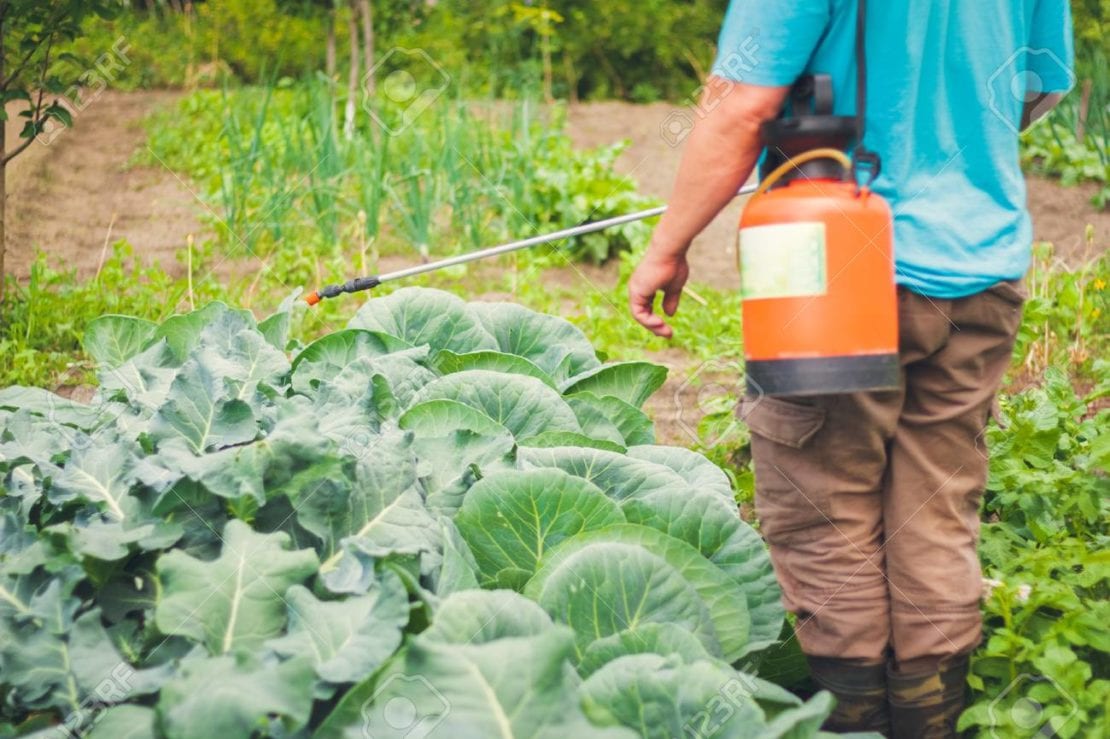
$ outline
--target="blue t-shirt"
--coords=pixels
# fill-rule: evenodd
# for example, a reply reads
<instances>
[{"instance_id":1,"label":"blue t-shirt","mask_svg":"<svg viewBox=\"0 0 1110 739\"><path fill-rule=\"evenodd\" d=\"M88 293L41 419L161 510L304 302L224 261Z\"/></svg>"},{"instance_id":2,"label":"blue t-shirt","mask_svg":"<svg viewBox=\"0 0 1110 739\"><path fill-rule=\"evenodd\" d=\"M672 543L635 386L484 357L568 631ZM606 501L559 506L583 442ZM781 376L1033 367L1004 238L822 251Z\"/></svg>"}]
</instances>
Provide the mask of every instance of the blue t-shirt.
<instances>
[{"instance_id":1,"label":"blue t-shirt","mask_svg":"<svg viewBox=\"0 0 1110 739\"><path fill-rule=\"evenodd\" d=\"M1024 179L1019 166L1018 134L1026 92L1063 92L1074 84L1072 27L1068 0L881 0L868 3L866 38L868 77L865 144L882 156L883 168L873 189L889 200L895 216L894 236L897 282L916 292L942 299L976 294L1000 280L1021 278L1029 266L1032 236ZM854 115L856 0L732 0L721 32L714 74L734 81L767 86L791 85L803 73L827 73L833 78L836 114Z\"/></svg>"}]
</instances>

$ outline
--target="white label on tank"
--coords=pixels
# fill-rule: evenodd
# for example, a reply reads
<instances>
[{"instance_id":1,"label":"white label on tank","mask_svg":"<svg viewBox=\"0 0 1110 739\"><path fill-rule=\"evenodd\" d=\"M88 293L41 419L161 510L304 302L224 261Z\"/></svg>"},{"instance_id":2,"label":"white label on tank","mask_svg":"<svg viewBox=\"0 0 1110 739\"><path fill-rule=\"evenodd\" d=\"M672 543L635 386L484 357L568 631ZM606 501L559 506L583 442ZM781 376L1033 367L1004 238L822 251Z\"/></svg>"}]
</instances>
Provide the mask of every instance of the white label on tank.
<instances>
[{"instance_id":1,"label":"white label on tank","mask_svg":"<svg viewBox=\"0 0 1110 739\"><path fill-rule=\"evenodd\" d=\"M798 222L794 223L747 227L739 230L739 248L742 294L744 300L825 295L827 291L826 226L821 222Z\"/></svg>"}]
</instances>

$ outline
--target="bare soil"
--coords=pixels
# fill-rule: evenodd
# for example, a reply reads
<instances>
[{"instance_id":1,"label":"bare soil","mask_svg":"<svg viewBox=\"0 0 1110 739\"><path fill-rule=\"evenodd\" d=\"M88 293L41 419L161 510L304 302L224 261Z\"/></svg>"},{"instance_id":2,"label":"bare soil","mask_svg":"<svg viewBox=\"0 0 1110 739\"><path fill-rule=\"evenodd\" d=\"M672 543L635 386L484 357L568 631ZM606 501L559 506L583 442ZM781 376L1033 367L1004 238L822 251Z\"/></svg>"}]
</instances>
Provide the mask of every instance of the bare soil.
<instances>
[{"instance_id":1,"label":"bare soil","mask_svg":"<svg viewBox=\"0 0 1110 739\"><path fill-rule=\"evenodd\" d=\"M636 105L620 102L601 102L572 106L568 115L569 133L577 146L586 147L607 145L620 141L628 141L629 145L617 162L618 169L624 174L635 179L645 194L664 199L669 197L681 157L682 148L664 128L670 116L679 109L667 103ZM694 242L689 256L692 280L721 289L740 286L736 262L736 228L745 198L734 200Z\"/></svg>"},{"instance_id":2,"label":"bare soil","mask_svg":"<svg viewBox=\"0 0 1110 739\"><path fill-rule=\"evenodd\" d=\"M185 246L188 235L205 232L197 217L201 205L186 184L165 168L129 167L132 155L146 140L140 123L145 115L158 106L172 101L177 94L165 92L123 93L105 92L75 116L75 127L36 141L10 164L7 204L8 265L11 273L24 280L37 251L44 251L52 265L75 269L82 278L95 274L105 254L105 246L125 238L145 264L158 263L172 275L183 271L174 254ZM23 119L10 114L6 140L14 143Z\"/></svg>"}]
</instances>

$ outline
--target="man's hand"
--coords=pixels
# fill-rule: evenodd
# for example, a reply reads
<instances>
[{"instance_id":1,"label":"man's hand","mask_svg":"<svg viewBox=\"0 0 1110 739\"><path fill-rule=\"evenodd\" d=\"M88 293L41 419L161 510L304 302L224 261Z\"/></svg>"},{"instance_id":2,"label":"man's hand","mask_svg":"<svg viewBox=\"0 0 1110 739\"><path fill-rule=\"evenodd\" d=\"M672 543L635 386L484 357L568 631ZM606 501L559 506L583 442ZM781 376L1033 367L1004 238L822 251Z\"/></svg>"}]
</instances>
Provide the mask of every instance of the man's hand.
<instances>
[{"instance_id":1,"label":"man's hand","mask_svg":"<svg viewBox=\"0 0 1110 739\"><path fill-rule=\"evenodd\" d=\"M774 87L756 86L710 76L705 90L697 121L686 142L671 198L653 236L652 244L629 281L629 297L631 312L637 321L658 336L669 338L674 333L662 317L652 312L655 293L664 292L663 309L668 316L675 314L689 272L685 254L691 242L735 196L754 166L761 150L760 125L778 114L789 90L786 86Z\"/></svg>"},{"instance_id":2,"label":"man's hand","mask_svg":"<svg viewBox=\"0 0 1110 739\"><path fill-rule=\"evenodd\" d=\"M669 338L673 336L673 330L661 317L653 312L653 304L657 291L664 292L662 307L667 316L673 316L677 310L683 287L687 280L689 272L685 254L667 255L655 249L649 249L631 276L628 288L631 313L638 322L658 336Z\"/></svg>"}]
</instances>

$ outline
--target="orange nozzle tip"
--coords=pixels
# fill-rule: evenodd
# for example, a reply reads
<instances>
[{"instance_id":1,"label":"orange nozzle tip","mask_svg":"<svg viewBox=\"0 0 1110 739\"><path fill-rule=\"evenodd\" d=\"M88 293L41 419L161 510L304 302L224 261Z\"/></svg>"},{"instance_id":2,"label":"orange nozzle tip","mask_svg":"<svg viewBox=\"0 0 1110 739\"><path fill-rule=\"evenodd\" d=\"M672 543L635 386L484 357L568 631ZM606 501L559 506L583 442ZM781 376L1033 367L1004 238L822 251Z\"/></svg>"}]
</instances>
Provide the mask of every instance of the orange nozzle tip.
<instances>
[{"instance_id":1,"label":"orange nozzle tip","mask_svg":"<svg viewBox=\"0 0 1110 739\"><path fill-rule=\"evenodd\" d=\"M305 296L304 300L308 305L313 306L319 303L321 299L317 291L313 291Z\"/></svg>"}]
</instances>

